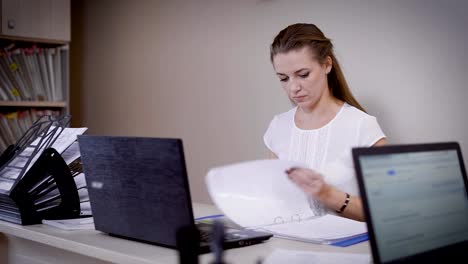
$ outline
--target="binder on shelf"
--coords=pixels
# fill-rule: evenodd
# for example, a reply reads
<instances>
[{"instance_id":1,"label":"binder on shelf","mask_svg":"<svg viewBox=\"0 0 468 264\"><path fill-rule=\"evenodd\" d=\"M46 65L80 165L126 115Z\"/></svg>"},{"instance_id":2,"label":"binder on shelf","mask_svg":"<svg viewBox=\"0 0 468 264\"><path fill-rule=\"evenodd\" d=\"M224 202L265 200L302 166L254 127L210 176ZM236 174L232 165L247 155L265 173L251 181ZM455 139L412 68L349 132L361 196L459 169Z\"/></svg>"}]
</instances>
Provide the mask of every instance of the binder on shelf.
<instances>
[{"instance_id":1,"label":"binder on shelf","mask_svg":"<svg viewBox=\"0 0 468 264\"><path fill-rule=\"evenodd\" d=\"M45 96L47 101L52 101L51 88L48 75L47 69L47 65L46 61L47 61L45 49L41 48L37 48L35 49L35 53L38 59L39 67L40 74L43 85L45 92Z\"/></svg>"},{"instance_id":2,"label":"binder on shelf","mask_svg":"<svg viewBox=\"0 0 468 264\"><path fill-rule=\"evenodd\" d=\"M15 144L9 146L5 152L0 156L0 219L11 222L24 225L37 224L41 223L42 219L52 219L75 218L80 217L80 201L78 191L71 170L59 152L51 147L69 123L71 117L68 115L57 118L50 116L43 116L32 125Z\"/></svg>"},{"instance_id":3,"label":"binder on shelf","mask_svg":"<svg viewBox=\"0 0 468 264\"><path fill-rule=\"evenodd\" d=\"M39 46L35 44L29 44L11 42L7 43L0 43L0 101L64 101L68 96L69 54L68 45L59 45L54 47L46 46Z\"/></svg>"},{"instance_id":4,"label":"binder on shelf","mask_svg":"<svg viewBox=\"0 0 468 264\"><path fill-rule=\"evenodd\" d=\"M50 92L50 94L49 92L51 102L52 101L56 101L57 99L56 93L55 78L55 74L53 62L54 61L53 57L55 57L55 49L49 49L51 48L47 49L44 49L44 52L47 70L46 69L49 86Z\"/></svg>"},{"instance_id":5,"label":"binder on shelf","mask_svg":"<svg viewBox=\"0 0 468 264\"><path fill-rule=\"evenodd\" d=\"M31 48L25 50L25 55L27 56L25 57L29 59L29 65L31 69L33 82L33 87L36 100L41 101L46 101L47 99L45 89L43 83L41 74L40 69L40 65L38 59L37 51L37 47L33 45Z\"/></svg>"},{"instance_id":6,"label":"binder on shelf","mask_svg":"<svg viewBox=\"0 0 468 264\"><path fill-rule=\"evenodd\" d=\"M58 46L55 50L55 54L53 58L53 64L55 88L55 96L54 100L57 101L61 101L64 99L63 97L62 72L62 67L61 63L62 63L61 55L62 53L59 47Z\"/></svg>"}]
</instances>

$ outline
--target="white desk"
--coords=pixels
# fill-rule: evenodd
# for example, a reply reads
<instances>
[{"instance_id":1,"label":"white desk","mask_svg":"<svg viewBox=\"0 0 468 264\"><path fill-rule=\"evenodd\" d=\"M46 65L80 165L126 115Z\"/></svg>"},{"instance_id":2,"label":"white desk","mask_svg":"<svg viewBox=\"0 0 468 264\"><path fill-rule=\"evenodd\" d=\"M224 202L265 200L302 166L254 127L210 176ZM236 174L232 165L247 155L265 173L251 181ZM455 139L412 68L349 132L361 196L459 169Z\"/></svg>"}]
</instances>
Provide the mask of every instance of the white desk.
<instances>
[{"instance_id":1,"label":"white desk","mask_svg":"<svg viewBox=\"0 0 468 264\"><path fill-rule=\"evenodd\" d=\"M92 263L130 263L134 264L147 263L178 263L178 252L175 250L143 243L112 237L99 231L89 230L67 231L44 225L38 225L22 226L6 222L0 221L0 263L29 263L77 263L81 264ZM247 247L227 250L224 255L226 261L232 264L240 263L244 264L255 263L276 249L302 250L335 252L364 253L370 253L369 243L365 242L344 248L306 243L274 238L264 243ZM219 212L213 205L194 203L194 211L195 217L210 215ZM200 255L200 263L208 263L213 259L211 254Z\"/></svg>"}]
</instances>

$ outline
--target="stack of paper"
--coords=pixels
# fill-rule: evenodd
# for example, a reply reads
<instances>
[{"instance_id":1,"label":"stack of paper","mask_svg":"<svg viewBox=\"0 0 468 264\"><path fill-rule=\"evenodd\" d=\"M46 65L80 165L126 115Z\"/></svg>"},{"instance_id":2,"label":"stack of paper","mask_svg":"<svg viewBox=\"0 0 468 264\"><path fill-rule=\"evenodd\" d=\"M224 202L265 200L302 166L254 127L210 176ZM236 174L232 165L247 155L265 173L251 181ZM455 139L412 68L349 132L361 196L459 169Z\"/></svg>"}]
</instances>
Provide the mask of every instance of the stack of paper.
<instances>
[{"instance_id":1,"label":"stack of paper","mask_svg":"<svg viewBox=\"0 0 468 264\"><path fill-rule=\"evenodd\" d=\"M80 230L87 229L91 230L95 229L93 217L86 217L84 218L69 219L49 220L42 220L42 223L48 225L58 228L66 230Z\"/></svg>"},{"instance_id":2,"label":"stack of paper","mask_svg":"<svg viewBox=\"0 0 468 264\"><path fill-rule=\"evenodd\" d=\"M366 224L331 214L323 216L315 216L309 206L306 195L293 183L289 180L285 171L292 167L305 167L304 164L282 160L258 160L224 166L211 169L207 174L206 181L211 198L220 210L229 218L237 224L245 228L258 229L269 232L278 237L316 243L333 244L345 240L364 236L367 232Z\"/></svg>"},{"instance_id":3,"label":"stack of paper","mask_svg":"<svg viewBox=\"0 0 468 264\"><path fill-rule=\"evenodd\" d=\"M56 137L55 141L50 147L54 148L62 156L71 171L77 188L80 202L81 215L91 215L91 210L89 204L89 199L85 179L80 165L80 170L74 169L73 163L79 162L80 155L78 145L76 141L78 135L82 135L87 129L86 127L80 128L73 128L51 127L48 133L41 134L18 155L5 165L0 171L0 219L20 224L22 223L22 217L19 206L9 197L10 192L15 188L15 183L19 183L39 158L43 152L49 145L42 143L47 139L41 140L43 138L52 137ZM30 197L34 204L34 209L38 211L49 210L58 207L62 201L59 189L54 179L50 174L45 178L27 190ZM55 129L60 129L62 133L51 133ZM31 174L32 177L36 176Z\"/></svg>"},{"instance_id":4,"label":"stack of paper","mask_svg":"<svg viewBox=\"0 0 468 264\"><path fill-rule=\"evenodd\" d=\"M87 186L86 183L85 175L83 172L81 161L81 156L79 148L78 141L74 141L62 154L62 157L66 163L69 167L75 182L78 191L80 202L80 215L92 215Z\"/></svg>"}]
</instances>

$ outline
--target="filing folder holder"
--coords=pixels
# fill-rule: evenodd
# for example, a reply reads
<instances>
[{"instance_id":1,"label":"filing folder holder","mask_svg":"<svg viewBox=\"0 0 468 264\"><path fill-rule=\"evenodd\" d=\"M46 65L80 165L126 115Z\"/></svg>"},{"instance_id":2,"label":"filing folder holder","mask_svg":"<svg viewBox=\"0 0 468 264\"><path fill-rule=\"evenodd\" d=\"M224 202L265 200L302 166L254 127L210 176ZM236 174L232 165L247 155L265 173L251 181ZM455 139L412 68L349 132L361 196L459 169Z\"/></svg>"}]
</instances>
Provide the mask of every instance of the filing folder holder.
<instances>
[{"instance_id":1,"label":"filing folder holder","mask_svg":"<svg viewBox=\"0 0 468 264\"><path fill-rule=\"evenodd\" d=\"M0 219L24 225L28 225L41 223L42 219L53 219L78 218L80 214L80 203L77 188L70 169L59 153L51 147L65 127L69 124L70 116L66 115L58 118L47 116L42 117L34 123L14 145L10 145L2 155L0 161L4 164L0 164Z\"/></svg>"}]
</instances>

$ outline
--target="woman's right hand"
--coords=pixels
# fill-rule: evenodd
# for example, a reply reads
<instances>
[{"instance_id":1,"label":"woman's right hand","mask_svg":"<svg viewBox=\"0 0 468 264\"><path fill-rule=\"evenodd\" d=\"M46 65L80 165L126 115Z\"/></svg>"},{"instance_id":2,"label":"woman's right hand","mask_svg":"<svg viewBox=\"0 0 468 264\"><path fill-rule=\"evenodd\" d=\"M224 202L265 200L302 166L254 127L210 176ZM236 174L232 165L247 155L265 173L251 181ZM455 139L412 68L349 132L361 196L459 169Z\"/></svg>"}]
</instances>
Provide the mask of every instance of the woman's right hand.
<instances>
[{"instance_id":1,"label":"woman's right hand","mask_svg":"<svg viewBox=\"0 0 468 264\"><path fill-rule=\"evenodd\" d=\"M329 187L325 181L323 176L319 173L313 170L305 168L291 168L286 171L288 175L289 179L293 182L302 190L307 194L319 200L323 200Z\"/></svg>"}]
</instances>

